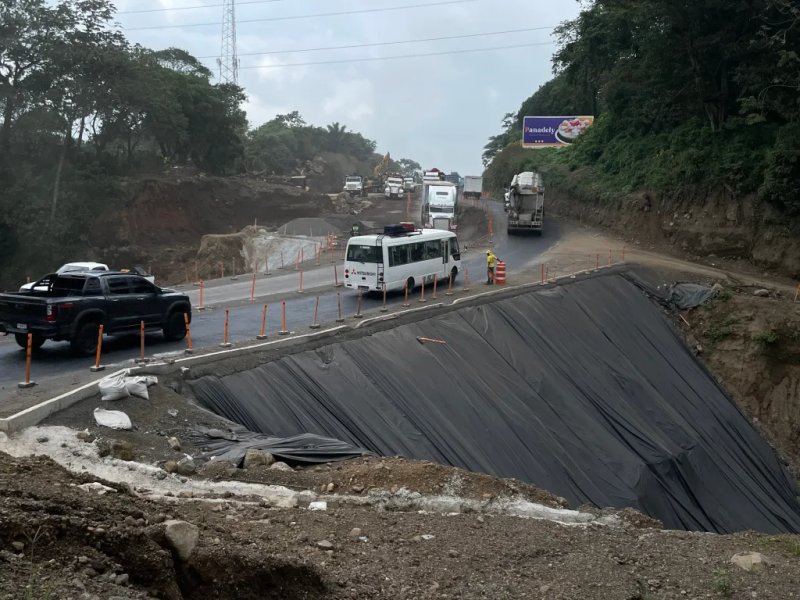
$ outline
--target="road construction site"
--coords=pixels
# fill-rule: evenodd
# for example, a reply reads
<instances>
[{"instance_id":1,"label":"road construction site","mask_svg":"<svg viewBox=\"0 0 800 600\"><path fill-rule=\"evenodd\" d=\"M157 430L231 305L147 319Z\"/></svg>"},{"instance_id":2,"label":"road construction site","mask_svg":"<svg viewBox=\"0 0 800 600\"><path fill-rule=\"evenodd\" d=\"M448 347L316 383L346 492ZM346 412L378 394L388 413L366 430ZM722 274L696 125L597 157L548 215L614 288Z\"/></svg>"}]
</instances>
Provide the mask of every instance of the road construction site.
<instances>
[{"instance_id":1,"label":"road construction site","mask_svg":"<svg viewBox=\"0 0 800 600\"><path fill-rule=\"evenodd\" d=\"M370 298L336 287L342 248L327 244L329 231L310 231L318 246L310 258L280 268L269 262L253 274L203 281L203 310L195 312L192 324L193 351L147 336L145 364L136 365L140 340L119 339L103 345L105 372L91 374L86 359L76 359L54 344L34 357L34 389L16 390L25 355L9 343L0 343L4 400L0 408L1 547L0 560L36 596L48 589L59 597L266 598L607 598L794 597L800 575L795 563L800 516L796 485L779 456L687 345L658 286L695 269L709 284L715 273L689 265L643 265L648 258L600 235L548 218L542 238L506 236L501 205L490 201L476 208L487 217L463 243L470 280L407 300L404 294ZM109 375L157 377L146 396L101 401L96 381ZM509 283L503 287L482 285L487 247L509 264ZM99 424L97 409L123 412L133 425L116 431ZM383 225L367 211L357 216L364 227ZM225 309L229 309L228 347L222 348ZM183 285L200 306L199 286ZM265 339L256 340L266 304ZM17 588L0 585L0 593L12 598ZM373 215L388 210L376 199Z\"/></svg>"}]
</instances>

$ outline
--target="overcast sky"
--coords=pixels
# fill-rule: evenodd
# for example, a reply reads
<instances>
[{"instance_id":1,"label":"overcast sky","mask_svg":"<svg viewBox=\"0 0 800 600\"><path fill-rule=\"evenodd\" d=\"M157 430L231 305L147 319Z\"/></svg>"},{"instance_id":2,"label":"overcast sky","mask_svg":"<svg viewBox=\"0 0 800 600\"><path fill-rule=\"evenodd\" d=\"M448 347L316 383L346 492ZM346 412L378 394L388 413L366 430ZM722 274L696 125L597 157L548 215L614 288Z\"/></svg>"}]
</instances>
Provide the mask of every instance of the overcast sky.
<instances>
[{"instance_id":1,"label":"overcast sky","mask_svg":"<svg viewBox=\"0 0 800 600\"><path fill-rule=\"evenodd\" d=\"M469 0L440 5L443 0L236 0L238 47L240 59L239 83L248 95L246 110L252 128L280 114L298 110L308 123L323 126L336 121L376 141L380 153L390 152L393 158L413 158L425 168L435 167L464 174L481 174L481 151L489 136L498 133L503 114L518 110L521 102L551 77L553 41L549 28L576 16L580 6L573 0ZM201 58L218 75L216 60L221 48L222 0L113 0L119 11L117 18L129 40L156 49L177 46ZM280 66L301 63L435 53L527 44L541 45L481 52L324 65ZM304 49L500 32L540 27L548 29L467 38L310 52L295 52ZM392 11L268 21L293 16L405 6L426 6ZM207 8L124 14L128 11L206 6ZM287 50L293 53L252 55ZM186 26L200 23L213 25L199 27Z\"/></svg>"}]
</instances>

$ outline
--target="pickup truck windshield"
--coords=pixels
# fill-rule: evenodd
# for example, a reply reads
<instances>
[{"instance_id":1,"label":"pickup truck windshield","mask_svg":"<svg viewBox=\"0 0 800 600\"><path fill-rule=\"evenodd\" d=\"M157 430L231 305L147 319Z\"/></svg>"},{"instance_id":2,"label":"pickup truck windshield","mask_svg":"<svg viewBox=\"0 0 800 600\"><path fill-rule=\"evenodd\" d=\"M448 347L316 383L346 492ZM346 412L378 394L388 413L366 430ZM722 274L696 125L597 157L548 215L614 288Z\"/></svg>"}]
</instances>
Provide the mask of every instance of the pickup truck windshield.
<instances>
[{"instance_id":1,"label":"pickup truck windshield","mask_svg":"<svg viewBox=\"0 0 800 600\"><path fill-rule=\"evenodd\" d=\"M52 292L58 295L70 296L81 295L87 278L82 277L66 276L57 276L52 285Z\"/></svg>"}]
</instances>

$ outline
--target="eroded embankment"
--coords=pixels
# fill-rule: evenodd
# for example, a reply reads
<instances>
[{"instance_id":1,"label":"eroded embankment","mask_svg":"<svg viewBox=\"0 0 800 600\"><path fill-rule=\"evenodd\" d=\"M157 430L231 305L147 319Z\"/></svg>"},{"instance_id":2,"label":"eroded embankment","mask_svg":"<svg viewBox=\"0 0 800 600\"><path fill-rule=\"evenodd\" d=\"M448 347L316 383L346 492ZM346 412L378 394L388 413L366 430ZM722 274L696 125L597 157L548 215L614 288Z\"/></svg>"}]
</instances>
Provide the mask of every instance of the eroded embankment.
<instances>
[{"instance_id":1,"label":"eroded embankment","mask_svg":"<svg viewBox=\"0 0 800 600\"><path fill-rule=\"evenodd\" d=\"M771 449L704 368L694 358L657 307L622 276L614 273L548 289L443 312L436 316L310 348L296 347L248 371L226 365L223 377L207 375L190 382L194 394L202 404L252 430L282 436L308 432L340 439L387 456L397 454L525 480L579 504L636 508L663 521L667 527L725 532L752 529L768 532L800 530L800 514L795 487ZM447 343L419 342L422 336Z\"/></svg>"}]
</instances>

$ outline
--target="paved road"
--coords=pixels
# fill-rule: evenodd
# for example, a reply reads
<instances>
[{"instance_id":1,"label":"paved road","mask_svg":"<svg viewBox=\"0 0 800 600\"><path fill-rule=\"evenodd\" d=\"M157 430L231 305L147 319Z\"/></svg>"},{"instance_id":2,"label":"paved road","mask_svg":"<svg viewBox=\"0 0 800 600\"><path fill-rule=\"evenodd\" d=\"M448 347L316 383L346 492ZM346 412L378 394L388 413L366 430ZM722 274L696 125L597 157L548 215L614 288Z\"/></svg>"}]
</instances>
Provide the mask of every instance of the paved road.
<instances>
[{"instance_id":1,"label":"paved road","mask_svg":"<svg viewBox=\"0 0 800 600\"><path fill-rule=\"evenodd\" d=\"M248 279L211 281L204 293L204 302L210 308L193 314L192 337L195 348L215 346L222 341L224 307L230 306L230 342L252 340L260 328L262 303L269 302L266 332L273 339L281 328L280 299L286 300L288 330L307 332L312 319L316 297L320 297L319 322L333 322L338 315L337 290L333 285L333 264L323 263L321 267L304 272L305 295L297 294L299 274L293 270L277 271L267 277L259 275L256 290L258 298L254 306L249 303L252 281ZM509 275L536 264L539 255L559 240L558 222L547 219L543 237L507 236L505 228L498 224L494 239L493 249L508 265ZM72 372L86 370L93 363L92 359L73 357L66 342L47 342L35 355L32 368L34 380L42 381ZM24 372L24 354L11 337L0 337L0 397L4 390L15 389ZM126 363L139 355L139 341L137 336L115 336L104 340L102 361L108 365ZM471 284L482 285L485 275L485 243L469 248L462 256L463 263L469 270ZM153 333L146 336L146 349L148 356L185 349L185 342L173 343L164 341L160 334ZM355 313L357 293L339 287L343 316L350 317ZM377 311L382 303L382 298L364 297L363 312ZM504 223L504 214L499 204L489 203L497 224ZM390 294L388 302L391 306L403 303L403 294ZM197 288L188 291L197 305ZM341 262L337 266L341 277Z\"/></svg>"}]
</instances>

